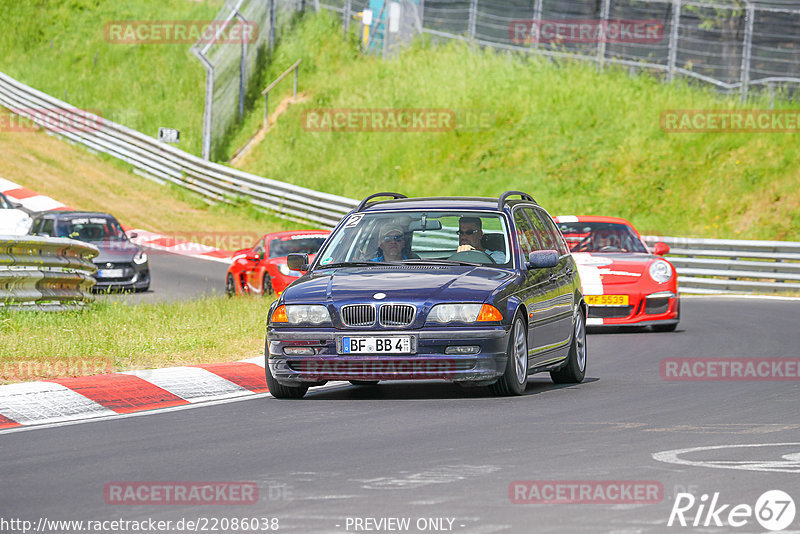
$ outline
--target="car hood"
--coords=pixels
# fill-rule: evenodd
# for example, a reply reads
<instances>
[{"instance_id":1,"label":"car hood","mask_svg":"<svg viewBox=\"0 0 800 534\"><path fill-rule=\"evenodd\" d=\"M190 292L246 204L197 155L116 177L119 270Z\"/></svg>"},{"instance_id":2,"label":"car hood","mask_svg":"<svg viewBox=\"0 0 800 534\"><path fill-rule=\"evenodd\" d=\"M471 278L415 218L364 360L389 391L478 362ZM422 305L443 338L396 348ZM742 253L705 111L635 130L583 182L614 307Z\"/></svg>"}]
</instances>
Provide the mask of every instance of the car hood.
<instances>
[{"instance_id":1,"label":"car hood","mask_svg":"<svg viewBox=\"0 0 800 534\"><path fill-rule=\"evenodd\" d=\"M100 252L98 256L92 260L95 264L102 263L120 263L131 262L133 258L141 249L136 245L128 241L101 241L90 243L96 246Z\"/></svg>"},{"instance_id":2,"label":"car hood","mask_svg":"<svg viewBox=\"0 0 800 534\"><path fill-rule=\"evenodd\" d=\"M316 271L298 280L282 294L286 302L334 302L338 303L375 302L375 293L383 293L385 302L431 303L438 302L482 302L500 286L514 277L513 271L494 268L463 266L420 266L410 267L380 267L327 269Z\"/></svg>"},{"instance_id":3,"label":"car hood","mask_svg":"<svg viewBox=\"0 0 800 534\"><path fill-rule=\"evenodd\" d=\"M15 209L0 209L0 235L23 235L27 234L31 226L32 220L25 212Z\"/></svg>"},{"instance_id":4,"label":"car hood","mask_svg":"<svg viewBox=\"0 0 800 534\"><path fill-rule=\"evenodd\" d=\"M603 294L602 287L608 285L638 283L643 277L650 281L649 276L646 271L652 262L661 257L645 253L572 253L577 265L584 291L588 294Z\"/></svg>"}]
</instances>

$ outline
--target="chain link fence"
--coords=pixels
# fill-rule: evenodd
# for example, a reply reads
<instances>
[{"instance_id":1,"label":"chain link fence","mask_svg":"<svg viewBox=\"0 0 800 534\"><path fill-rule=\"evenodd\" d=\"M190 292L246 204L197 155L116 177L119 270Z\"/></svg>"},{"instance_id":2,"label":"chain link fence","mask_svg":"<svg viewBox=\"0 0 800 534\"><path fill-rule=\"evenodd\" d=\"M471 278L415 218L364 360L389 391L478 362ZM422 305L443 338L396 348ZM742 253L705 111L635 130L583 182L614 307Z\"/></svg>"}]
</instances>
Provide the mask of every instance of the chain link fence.
<instances>
[{"instance_id":1,"label":"chain link fence","mask_svg":"<svg viewBox=\"0 0 800 534\"><path fill-rule=\"evenodd\" d=\"M791 97L800 83L800 2L793 0L752 1L743 0L405 0L394 2L379 0L320 0L291 3L340 13L346 28L354 22L363 28L361 14L366 9L372 10L373 20L369 31L368 48L370 52L388 55L416 34L425 33L437 40L457 39L505 50L587 60L600 64L617 64L662 74L669 80L682 76L709 83L726 93L740 92L743 101L754 88L767 89L774 96L779 92Z\"/></svg>"},{"instance_id":2,"label":"chain link fence","mask_svg":"<svg viewBox=\"0 0 800 534\"><path fill-rule=\"evenodd\" d=\"M266 49L274 38L274 0L228 0L216 17L212 27L214 34L209 37L203 36L191 47L191 51L202 63L206 71L206 91L203 121L203 138L202 155L207 161L215 155L224 136L243 116L248 93L257 79L259 70L264 66Z\"/></svg>"}]
</instances>

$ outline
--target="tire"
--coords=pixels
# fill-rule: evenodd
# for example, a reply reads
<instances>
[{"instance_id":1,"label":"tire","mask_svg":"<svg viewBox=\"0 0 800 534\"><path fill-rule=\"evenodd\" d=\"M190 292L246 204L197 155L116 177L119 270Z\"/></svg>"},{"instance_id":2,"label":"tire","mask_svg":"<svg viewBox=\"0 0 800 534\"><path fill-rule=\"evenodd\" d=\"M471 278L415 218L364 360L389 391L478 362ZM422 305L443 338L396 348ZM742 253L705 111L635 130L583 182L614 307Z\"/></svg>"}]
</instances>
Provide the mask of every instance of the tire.
<instances>
[{"instance_id":1,"label":"tire","mask_svg":"<svg viewBox=\"0 0 800 534\"><path fill-rule=\"evenodd\" d=\"M551 378L554 383L558 384L579 383L583 381L585 375L587 360L586 335L585 319L582 310L576 316L573 338L569 351L567 361L564 366L557 370L550 372Z\"/></svg>"},{"instance_id":2,"label":"tire","mask_svg":"<svg viewBox=\"0 0 800 534\"><path fill-rule=\"evenodd\" d=\"M380 382L377 380L351 380L349 381L352 385L357 386L374 386L378 384Z\"/></svg>"},{"instance_id":3,"label":"tire","mask_svg":"<svg viewBox=\"0 0 800 534\"><path fill-rule=\"evenodd\" d=\"M265 371L267 387L274 398L279 399L302 399L308 390L308 386L285 386L278 383L272 376L268 361L265 367Z\"/></svg>"},{"instance_id":4,"label":"tire","mask_svg":"<svg viewBox=\"0 0 800 534\"><path fill-rule=\"evenodd\" d=\"M517 396L523 394L527 386L528 356L527 333L527 327L522 315L518 312L513 319L507 351L507 360L505 372L495 383L488 387L494 396Z\"/></svg>"},{"instance_id":5,"label":"tire","mask_svg":"<svg viewBox=\"0 0 800 534\"><path fill-rule=\"evenodd\" d=\"M273 293L273 289L270 276L268 273L264 273L262 280L262 296L271 296Z\"/></svg>"},{"instance_id":6,"label":"tire","mask_svg":"<svg viewBox=\"0 0 800 534\"><path fill-rule=\"evenodd\" d=\"M235 282L232 273L228 273L226 280L225 292L228 297L232 297L236 295Z\"/></svg>"}]
</instances>

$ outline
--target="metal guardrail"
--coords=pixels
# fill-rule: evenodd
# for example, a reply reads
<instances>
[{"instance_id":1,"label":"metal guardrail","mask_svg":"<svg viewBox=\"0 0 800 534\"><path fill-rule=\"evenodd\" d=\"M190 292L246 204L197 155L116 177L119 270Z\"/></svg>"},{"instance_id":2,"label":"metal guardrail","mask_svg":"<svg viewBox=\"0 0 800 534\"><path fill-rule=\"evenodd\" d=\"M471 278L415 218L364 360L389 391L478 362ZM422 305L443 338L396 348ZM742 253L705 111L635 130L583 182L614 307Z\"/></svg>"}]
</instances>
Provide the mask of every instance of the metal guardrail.
<instances>
[{"instance_id":1,"label":"metal guardrail","mask_svg":"<svg viewBox=\"0 0 800 534\"><path fill-rule=\"evenodd\" d=\"M675 266L678 274L679 290L683 293L767 293L800 292L800 242L684 238L678 237L644 236L645 241L651 246L658 240L671 246L666 258Z\"/></svg>"},{"instance_id":2,"label":"metal guardrail","mask_svg":"<svg viewBox=\"0 0 800 534\"><path fill-rule=\"evenodd\" d=\"M96 151L110 155L131 164L137 172L184 187L215 201L230 203L240 197L262 211L271 211L289 219L312 221L324 227L332 227L348 212L359 203L355 200L310 189L262 177L208 161L168 145L139 132L75 108L64 102L0 73L0 105L38 124L45 129Z\"/></svg>"},{"instance_id":3,"label":"metal guardrail","mask_svg":"<svg viewBox=\"0 0 800 534\"><path fill-rule=\"evenodd\" d=\"M91 290L96 282L92 275L98 270L91 260L100 253L94 245L64 238L49 238L30 236L0 236L0 310L11 309L61 310L79 308L94 300Z\"/></svg>"}]
</instances>

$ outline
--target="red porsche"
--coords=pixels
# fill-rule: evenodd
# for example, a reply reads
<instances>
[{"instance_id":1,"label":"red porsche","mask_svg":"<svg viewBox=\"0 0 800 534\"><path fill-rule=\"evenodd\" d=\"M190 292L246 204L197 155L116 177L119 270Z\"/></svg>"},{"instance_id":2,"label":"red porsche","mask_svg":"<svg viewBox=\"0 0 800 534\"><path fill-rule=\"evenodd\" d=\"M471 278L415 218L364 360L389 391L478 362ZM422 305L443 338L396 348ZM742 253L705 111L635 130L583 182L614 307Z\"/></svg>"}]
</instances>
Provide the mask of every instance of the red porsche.
<instances>
[{"instance_id":1,"label":"red porsche","mask_svg":"<svg viewBox=\"0 0 800 534\"><path fill-rule=\"evenodd\" d=\"M651 252L631 223L622 218L591 216L560 216L554 218L568 244L577 264L588 309L587 326L650 326L657 332L675 331L680 317L680 302L678 292L677 274L673 265L661 256L669 252L669 246L664 243L656 243Z\"/></svg>"},{"instance_id":2,"label":"red porsche","mask_svg":"<svg viewBox=\"0 0 800 534\"><path fill-rule=\"evenodd\" d=\"M280 293L290 284L305 273L288 269L286 256L291 253L315 254L330 234L328 230L302 230L272 233L264 235L252 248L239 250L235 252L226 277L226 293L230 296L237 294L251 294L267 296L276 292Z\"/></svg>"}]
</instances>

